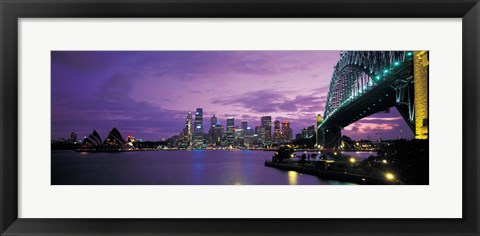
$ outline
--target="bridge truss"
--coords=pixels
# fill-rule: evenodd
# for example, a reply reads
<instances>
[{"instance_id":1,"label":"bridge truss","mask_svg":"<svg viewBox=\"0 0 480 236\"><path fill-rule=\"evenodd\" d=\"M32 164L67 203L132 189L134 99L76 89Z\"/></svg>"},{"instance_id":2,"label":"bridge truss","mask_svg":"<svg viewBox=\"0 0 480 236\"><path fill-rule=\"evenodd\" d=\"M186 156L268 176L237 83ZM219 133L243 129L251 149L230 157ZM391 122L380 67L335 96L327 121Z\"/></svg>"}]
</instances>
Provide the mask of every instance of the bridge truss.
<instances>
[{"instance_id":1,"label":"bridge truss","mask_svg":"<svg viewBox=\"0 0 480 236\"><path fill-rule=\"evenodd\" d=\"M340 143L341 129L363 118L394 106L396 107L412 131L416 133L416 127L419 123L416 119L415 101L422 90L427 90L428 76L428 52L400 51L348 51L342 52L331 79L325 107L324 120L317 128L323 133L324 146L336 148ZM421 65L425 65L424 58L426 54L427 60L426 67L427 75L423 74L421 80L427 80L422 88L415 88L417 70L424 70L425 66L417 66L417 60ZM422 99L426 99L427 91L424 91ZM424 120L426 111L421 111Z\"/></svg>"}]
</instances>

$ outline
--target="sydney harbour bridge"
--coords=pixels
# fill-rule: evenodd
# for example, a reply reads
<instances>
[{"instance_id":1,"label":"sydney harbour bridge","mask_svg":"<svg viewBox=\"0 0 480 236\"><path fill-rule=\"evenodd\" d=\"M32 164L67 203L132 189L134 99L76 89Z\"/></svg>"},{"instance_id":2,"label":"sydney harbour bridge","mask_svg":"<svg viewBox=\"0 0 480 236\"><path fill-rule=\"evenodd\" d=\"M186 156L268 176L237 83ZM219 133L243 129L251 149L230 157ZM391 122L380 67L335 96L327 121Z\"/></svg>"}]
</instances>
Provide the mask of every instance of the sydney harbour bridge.
<instances>
[{"instance_id":1,"label":"sydney harbour bridge","mask_svg":"<svg viewBox=\"0 0 480 236\"><path fill-rule=\"evenodd\" d=\"M378 112L384 111L395 106L412 131L416 139L428 139L428 79L429 55L428 51L346 51L341 53L340 58L334 68L329 87L323 119L317 120L317 144L321 145L325 150L336 150L340 148L341 140L341 129L363 118Z\"/></svg>"}]
</instances>

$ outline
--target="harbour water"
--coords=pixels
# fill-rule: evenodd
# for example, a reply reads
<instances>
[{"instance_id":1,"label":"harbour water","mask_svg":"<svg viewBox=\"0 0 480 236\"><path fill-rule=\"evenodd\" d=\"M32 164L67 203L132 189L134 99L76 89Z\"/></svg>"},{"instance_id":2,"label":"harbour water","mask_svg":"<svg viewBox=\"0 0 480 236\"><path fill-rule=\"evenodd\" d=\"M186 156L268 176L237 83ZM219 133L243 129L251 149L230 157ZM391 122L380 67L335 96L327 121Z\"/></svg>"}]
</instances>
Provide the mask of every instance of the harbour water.
<instances>
[{"instance_id":1,"label":"harbour water","mask_svg":"<svg viewBox=\"0 0 480 236\"><path fill-rule=\"evenodd\" d=\"M286 171L265 167L264 162L271 159L273 152L265 151L237 150L228 151L218 150L195 150L191 151L141 151L110 153L92 153L68 151L52 151L51 173L52 178L51 185L317 185L350 184L331 180L321 179L317 177L292 171ZM344 154L361 159L365 158L376 153L349 152Z\"/></svg>"}]
</instances>

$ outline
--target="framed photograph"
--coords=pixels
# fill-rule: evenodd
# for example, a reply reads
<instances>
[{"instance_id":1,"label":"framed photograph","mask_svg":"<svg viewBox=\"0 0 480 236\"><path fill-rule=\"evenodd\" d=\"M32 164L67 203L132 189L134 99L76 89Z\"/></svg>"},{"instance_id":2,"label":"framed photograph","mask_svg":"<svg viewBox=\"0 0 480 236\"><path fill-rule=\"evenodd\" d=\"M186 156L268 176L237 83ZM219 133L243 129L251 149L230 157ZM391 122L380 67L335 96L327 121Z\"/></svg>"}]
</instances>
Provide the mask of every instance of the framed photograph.
<instances>
[{"instance_id":1,"label":"framed photograph","mask_svg":"<svg viewBox=\"0 0 480 236\"><path fill-rule=\"evenodd\" d=\"M153 235L229 235L370 235L479 235L478 86L480 4L476 1L278 1L113 1L65 0L12 1L2 0L1 5L1 73L0 165L1 172L0 235L96 235L100 234Z\"/></svg>"}]
</instances>

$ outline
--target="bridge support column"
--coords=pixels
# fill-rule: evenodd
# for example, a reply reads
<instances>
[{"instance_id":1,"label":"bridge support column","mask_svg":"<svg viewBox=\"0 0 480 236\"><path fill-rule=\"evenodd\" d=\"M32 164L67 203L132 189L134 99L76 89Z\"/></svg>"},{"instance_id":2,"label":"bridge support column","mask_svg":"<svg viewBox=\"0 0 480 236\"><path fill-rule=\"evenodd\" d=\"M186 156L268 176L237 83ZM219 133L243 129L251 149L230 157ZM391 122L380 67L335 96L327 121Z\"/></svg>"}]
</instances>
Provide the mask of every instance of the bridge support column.
<instances>
[{"instance_id":1,"label":"bridge support column","mask_svg":"<svg viewBox=\"0 0 480 236\"><path fill-rule=\"evenodd\" d=\"M341 129L339 128L328 128L323 131L324 140L323 138L324 144L324 149L327 150L338 150L341 144Z\"/></svg>"},{"instance_id":2,"label":"bridge support column","mask_svg":"<svg viewBox=\"0 0 480 236\"><path fill-rule=\"evenodd\" d=\"M414 103L415 115L415 139L428 139L428 82L429 64L428 51L414 51L414 87L415 99Z\"/></svg>"}]
</instances>

